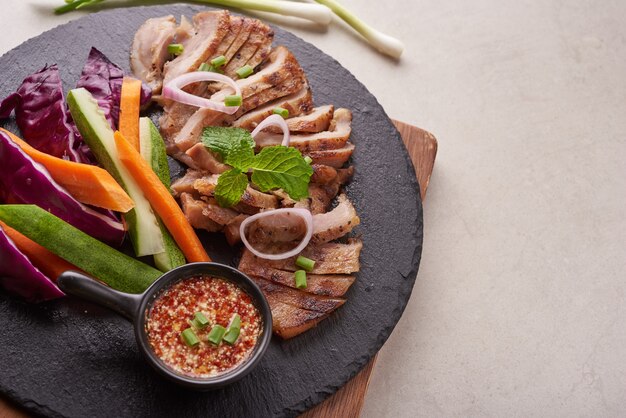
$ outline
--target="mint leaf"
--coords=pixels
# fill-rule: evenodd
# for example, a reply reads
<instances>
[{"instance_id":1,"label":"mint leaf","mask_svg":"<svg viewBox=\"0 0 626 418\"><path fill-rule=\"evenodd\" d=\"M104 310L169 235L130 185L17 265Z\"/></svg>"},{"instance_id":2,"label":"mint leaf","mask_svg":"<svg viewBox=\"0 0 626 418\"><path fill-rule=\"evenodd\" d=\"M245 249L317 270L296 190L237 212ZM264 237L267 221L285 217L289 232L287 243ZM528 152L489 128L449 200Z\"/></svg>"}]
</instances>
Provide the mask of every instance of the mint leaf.
<instances>
[{"instance_id":1,"label":"mint leaf","mask_svg":"<svg viewBox=\"0 0 626 418\"><path fill-rule=\"evenodd\" d=\"M212 151L217 153L221 156L224 163L232 166L242 171L247 171L254 157L254 151L255 143L250 133L246 130L241 128L225 127L206 127L203 131L201 140L204 145Z\"/></svg>"},{"instance_id":2,"label":"mint leaf","mask_svg":"<svg viewBox=\"0 0 626 418\"><path fill-rule=\"evenodd\" d=\"M265 147L260 153L256 155L250 167L253 169L252 178L252 182L263 192L278 188L282 188L292 199L297 200L308 197L308 186L313 170L311 166L305 161L298 149L282 146Z\"/></svg>"},{"instance_id":3,"label":"mint leaf","mask_svg":"<svg viewBox=\"0 0 626 418\"><path fill-rule=\"evenodd\" d=\"M227 171L221 174L218 179L214 195L219 205L223 207L229 207L233 206L239 202L248 185L248 177L238 169L235 168Z\"/></svg>"}]
</instances>

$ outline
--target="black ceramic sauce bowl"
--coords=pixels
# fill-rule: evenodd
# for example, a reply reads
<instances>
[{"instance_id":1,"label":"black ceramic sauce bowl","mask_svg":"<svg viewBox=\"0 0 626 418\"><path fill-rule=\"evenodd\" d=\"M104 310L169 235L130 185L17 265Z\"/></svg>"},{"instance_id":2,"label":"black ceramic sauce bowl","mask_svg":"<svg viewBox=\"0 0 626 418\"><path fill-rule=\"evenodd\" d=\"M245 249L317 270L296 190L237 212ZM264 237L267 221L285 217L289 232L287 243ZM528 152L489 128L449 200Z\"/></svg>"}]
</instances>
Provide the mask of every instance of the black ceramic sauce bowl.
<instances>
[{"instance_id":1,"label":"black ceramic sauce bowl","mask_svg":"<svg viewBox=\"0 0 626 418\"><path fill-rule=\"evenodd\" d=\"M176 383L195 390L212 390L231 384L248 374L260 361L271 339L272 323L271 311L268 303L258 286L249 277L232 267L218 263L206 262L188 264L169 271L159 278L142 294L128 294L114 290L99 283L93 279L78 272L68 271L59 276L57 283L63 292L91 301L108 308L124 316L133 323L137 344L144 357L155 370L163 376ZM151 307L159 295L173 284L181 280L200 275L213 276L227 280L239 286L251 296L262 317L263 327L256 345L247 360L233 369L211 378L195 378L175 372L156 356L148 340L146 329L146 320Z\"/></svg>"}]
</instances>

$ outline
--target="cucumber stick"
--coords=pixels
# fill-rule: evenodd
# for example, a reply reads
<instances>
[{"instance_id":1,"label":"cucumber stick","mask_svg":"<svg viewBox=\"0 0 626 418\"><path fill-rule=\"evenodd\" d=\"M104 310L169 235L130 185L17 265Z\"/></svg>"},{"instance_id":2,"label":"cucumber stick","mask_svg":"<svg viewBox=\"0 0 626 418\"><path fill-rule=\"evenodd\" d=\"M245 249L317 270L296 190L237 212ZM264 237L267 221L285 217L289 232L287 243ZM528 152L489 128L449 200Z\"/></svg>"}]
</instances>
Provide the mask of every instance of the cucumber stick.
<instances>
[{"instance_id":1,"label":"cucumber stick","mask_svg":"<svg viewBox=\"0 0 626 418\"><path fill-rule=\"evenodd\" d=\"M0 220L53 253L117 290L130 293L141 293L160 276L161 272L137 260L114 249L74 227L48 212L34 205L0 205Z\"/></svg>"},{"instance_id":2,"label":"cucumber stick","mask_svg":"<svg viewBox=\"0 0 626 418\"><path fill-rule=\"evenodd\" d=\"M144 160L148 162L163 184L169 189L171 183L170 174L164 142L158 130L149 118L145 117L140 118L139 130L140 151ZM159 225L163 235L163 243L166 251L154 255L154 260L156 267L163 271L168 271L172 269L185 264L185 257L173 238L159 218Z\"/></svg>"},{"instance_id":3,"label":"cucumber stick","mask_svg":"<svg viewBox=\"0 0 626 418\"><path fill-rule=\"evenodd\" d=\"M89 92L83 88L70 90L67 100L71 115L81 134L98 161L116 180L123 187L135 204L135 208L123 215L128 227L130 238L137 256L153 255L164 252L163 235L156 217L149 202L144 196L140 188L119 159L114 139L114 133L104 115L97 102Z\"/></svg>"}]
</instances>

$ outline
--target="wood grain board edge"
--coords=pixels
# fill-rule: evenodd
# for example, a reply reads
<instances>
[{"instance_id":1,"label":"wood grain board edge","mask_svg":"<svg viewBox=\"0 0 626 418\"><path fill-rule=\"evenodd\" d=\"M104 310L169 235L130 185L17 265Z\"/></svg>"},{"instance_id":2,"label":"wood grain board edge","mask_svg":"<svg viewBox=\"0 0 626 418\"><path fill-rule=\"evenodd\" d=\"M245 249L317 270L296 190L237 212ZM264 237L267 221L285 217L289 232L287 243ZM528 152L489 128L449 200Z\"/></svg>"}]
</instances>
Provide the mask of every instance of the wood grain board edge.
<instances>
[{"instance_id":1,"label":"wood grain board edge","mask_svg":"<svg viewBox=\"0 0 626 418\"><path fill-rule=\"evenodd\" d=\"M323 402L301 415L300 418L356 418L360 416L376 359L375 355L370 362L353 378L334 394ZM403 122L391 119L399 132L414 166L420 187L420 193L422 200L425 198L430 179L434 166L438 145L436 138L429 132Z\"/></svg>"},{"instance_id":2,"label":"wood grain board edge","mask_svg":"<svg viewBox=\"0 0 626 418\"><path fill-rule=\"evenodd\" d=\"M300 418L356 418L360 415L371 376L376 360L376 355L358 374L332 396L320 404L301 415ZM417 178L421 187L420 194L424 200L433 169L437 150L437 141L433 135L428 132L416 127L396 120L392 120L400 134L415 168ZM28 416L16 405L0 397L0 418L24 418Z\"/></svg>"}]
</instances>

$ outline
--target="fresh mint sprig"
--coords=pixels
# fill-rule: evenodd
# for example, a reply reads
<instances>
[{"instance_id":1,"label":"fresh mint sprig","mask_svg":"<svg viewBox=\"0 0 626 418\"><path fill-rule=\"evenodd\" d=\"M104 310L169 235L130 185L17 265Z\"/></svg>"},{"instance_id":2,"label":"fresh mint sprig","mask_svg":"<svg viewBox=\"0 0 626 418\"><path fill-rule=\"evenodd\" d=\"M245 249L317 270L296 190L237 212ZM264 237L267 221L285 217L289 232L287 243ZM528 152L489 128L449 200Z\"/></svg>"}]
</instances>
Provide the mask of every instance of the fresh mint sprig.
<instances>
[{"instance_id":1,"label":"fresh mint sprig","mask_svg":"<svg viewBox=\"0 0 626 418\"><path fill-rule=\"evenodd\" d=\"M215 191L215 197L219 205L225 207L231 207L239 202L248 185L247 173L251 171L251 180L260 190L264 192L274 189L283 189L292 199L297 200L308 197L308 187L313 170L310 164L305 160L297 149L283 146L266 147L258 154L254 154L255 143L250 133L242 128L217 127L208 127L203 130L202 141L207 148L221 156L223 162L233 167L219 176Z\"/></svg>"}]
</instances>

